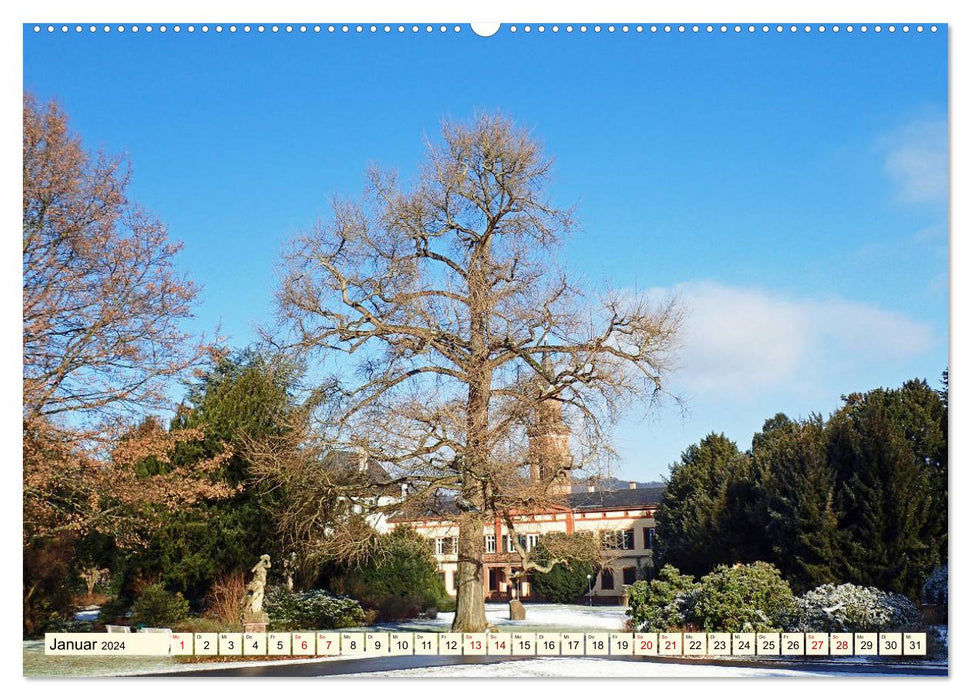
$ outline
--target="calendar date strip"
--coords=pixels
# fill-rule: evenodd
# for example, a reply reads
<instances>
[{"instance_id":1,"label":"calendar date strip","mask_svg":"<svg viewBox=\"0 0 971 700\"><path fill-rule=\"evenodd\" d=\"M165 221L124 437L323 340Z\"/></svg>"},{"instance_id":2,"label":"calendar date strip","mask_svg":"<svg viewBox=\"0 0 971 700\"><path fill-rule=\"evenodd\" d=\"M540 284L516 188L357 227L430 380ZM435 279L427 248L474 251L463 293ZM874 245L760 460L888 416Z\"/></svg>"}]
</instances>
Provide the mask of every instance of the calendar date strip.
<instances>
[{"instance_id":1,"label":"calendar date strip","mask_svg":"<svg viewBox=\"0 0 971 700\"><path fill-rule=\"evenodd\" d=\"M336 656L355 657L409 655L502 656L611 656L762 657L867 656L927 656L926 632L828 633L715 633L693 632L654 633L594 632L504 632L492 633L380 632L343 632L337 631L184 633L165 630L138 634L100 633L46 633L44 647L46 655L85 656L144 656L321 657Z\"/></svg>"}]
</instances>

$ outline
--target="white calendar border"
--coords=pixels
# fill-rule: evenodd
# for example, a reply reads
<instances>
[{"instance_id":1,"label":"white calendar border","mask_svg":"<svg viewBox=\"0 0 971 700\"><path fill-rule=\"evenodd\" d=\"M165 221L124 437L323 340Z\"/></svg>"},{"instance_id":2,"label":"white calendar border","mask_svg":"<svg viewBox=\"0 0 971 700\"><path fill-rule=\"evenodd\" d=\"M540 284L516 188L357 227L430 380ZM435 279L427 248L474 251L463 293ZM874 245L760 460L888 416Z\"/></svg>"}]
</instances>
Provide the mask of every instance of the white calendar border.
<instances>
[{"instance_id":1,"label":"white calendar border","mask_svg":"<svg viewBox=\"0 0 971 700\"><path fill-rule=\"evenodd\" d=\"M959 37L970 35L971 31L956 3L943 0L924 0L919 3L886 0L878 5L832 0L818 0L798 5L758 0L739 0L730 4L708 0L681 3L632 5L616 0L603 0L586 4L565 0L544 6L513 0L495 0L487 4L415 0L405 8L389 0L330 5L324 10L307 2L280 0L271 4L244 0L217 9L198 1L170 0L165 6L92 0L82 3L53 0L40 4L19 3L5 13L7 35L0 49L7 67L2 76L7 109L0 111L6 134L20 128L18 115L22 70L22 38L18 24L27 21L100 21L104 19L145 22L176 18L180 21L239 20L268 17L284 21L288 18L342 21L423 20L473 21L605 21L708 21L718 17L729 21L850 22L914 19L956 23ZM951 231L962 229L957 186L968 180L962 170L968 137L955 128L953 136ZM959 262L968 267L967 242L951 239L951 296L968 298L968 278L959 274ZM70 688L72 698L103 698L105 688L117 689L117 680L88 679L81 684L59 678L61 688ZM777 698L781 685L753 679L732 684L750 697ZM952 75L971 75L970 49L962 40L952 43ZM592 689L588 683L575 683L573 679L548 679L560 697L588 697ZM926 684L936 699L955 695L958 684L941 684L915 679L905 684L908 696ZM968 346L967 321L952 313L951 353ZM9 653L3 656L9 675L26 682L20 671L22 647L11 640ZM818 685L785 683L783 692L796 700L818 696ZM3 420L4 444L17 444L13 429L16 424L13 402L7 401ZM11 384L20 380L13 376L20 349L10 342L3 345L3 366L9 370ZM467 681L460 690L467 699L495 694L494 686ZM969 113L966 94L952 83L951 113ZM955 600L950 608L950 626L965 629L963 601ZM442 692L436 679L417 679L408 685L420 693ZM642 682L617 680L610 684L610 692L641 692ZM19 313L19 301L8 293L1 295L8 323ZM686 679L659 679L651 685L661 692L675 692ZM149 699L165 696L165 683L139 687L138 693ZM951 493L967 494L967 474L952 473ZM950 510L950 532L957 532L967 522L967 512ZM859 693L859 683L852 679L827 683L827 691L837 688ZM346 691L359 687L360 680L328 679L329 687ZM967 578L964 558L949 561L954 581ZM8 137L2 145L3 162L16 163L15 143ZM14 576L3 581L5 600L19 600ZM17 280L20 274L12 255L6 256L6 280ZM212 683L188 679L180 687L212 692ZM956 462L962 463L968 447L959 438L952 446ZM503 690L516 686L515 692L528 692L536 687L511 678ZM315 683L314 679L285 679L287 688ZM16 546L16 528L6 528L8 551ZM11 483L4 490L12 499L20 493L19 485ZM31 678L30 683L36 688L46 684L43 679ZM5 476L12 482L17 477L13 468ZM19 513L21 504L7 504ZM5 211L14 207L8 196ZM282 681L266 680L272 685Z\"/></svg>"}]
</instances>

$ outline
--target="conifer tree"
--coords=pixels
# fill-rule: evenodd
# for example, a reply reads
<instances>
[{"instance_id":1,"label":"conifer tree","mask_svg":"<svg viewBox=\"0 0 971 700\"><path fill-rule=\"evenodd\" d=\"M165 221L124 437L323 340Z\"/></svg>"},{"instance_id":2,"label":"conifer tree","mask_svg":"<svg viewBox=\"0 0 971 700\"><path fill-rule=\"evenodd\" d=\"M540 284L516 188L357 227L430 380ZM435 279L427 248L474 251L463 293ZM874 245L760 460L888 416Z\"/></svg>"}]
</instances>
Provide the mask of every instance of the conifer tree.
<instances>
[{"instance_id":1,"label":"conifer tree","mask_svg":"<svg viewBox=\"0 0 971 700\"><path fill-rule=\"evenodd\" d=\"M753 439L753 470L758 476L762 523L771 555L767 560L775 563L788 581L798 589L805 590L839 579L842 555L840 548L837 513L835 509L836 482L834 473L827 461L824 424L820 416L812 416L806 421L793 421L783 414L776 414Z\"/></svg>"},{"instance_id":2,"label":"conifer tree","mask_svg":"<svg viewBox=\"0 0 971 700\"><path fill-rule=\"evenodd\" d=\"M146 552L132 561L132 565L162 574L164 582L186 593L191 600L198 601L218 577L246 570L252 565L253 552L268 552L276 559L281 553L273 510L280 506L282 494L257 482L244 448L245 441L287 431L298 411L292 392L296 368L275 361L252 350L223 355L190 389L181 410L172 423L172 430L191 429L201 431L204 438L194 443L179 446L167 466L189 463L226 450L228 457L216 477L234 490L234 496L222 501L206 502L171 515L155 533Z\"/></svg>"},{"instance_id":3,"label":"conifer tree","mask_svg":"<svg viewBox=\"0 0 971 700\"><path fill-rule=\"evenodd\" d=\"M838 502L840 525L848 539L843 559L849 581L902 593L916 599L923 581L939 560L940 520L933 511L939 500L935 497L931 470L924 460L922 444L900 419L908 413L900 410L904 392L879 389L864 395L855 394L847 397L845 406L835 413L829 423L829 458L839 481Z\"/></svg>"},{"instance_id":4,"label":"conifer tree","mask_svg":"<svg viewBox=\"0 0 971 700\"><path fill-rule=\"evenodd\" d=\"M738 508L740 501L736 495L751 476L748 456L738 451L737 445L722 434L711 434L683 452L680 461L672 465L664 496L656 516L660 558L687 573L703 575L718 563L736 563L740 555L738 541L738 522L746 517Z\"/></svg>"}]
</instances>

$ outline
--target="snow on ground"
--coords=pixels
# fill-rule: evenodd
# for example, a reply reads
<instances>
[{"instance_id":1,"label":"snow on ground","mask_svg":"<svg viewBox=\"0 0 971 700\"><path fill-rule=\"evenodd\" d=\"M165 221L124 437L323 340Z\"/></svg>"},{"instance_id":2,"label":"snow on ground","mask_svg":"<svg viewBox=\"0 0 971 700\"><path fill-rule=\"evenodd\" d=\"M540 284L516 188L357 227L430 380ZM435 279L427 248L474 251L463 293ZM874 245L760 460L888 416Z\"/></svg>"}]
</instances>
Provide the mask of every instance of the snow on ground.
<instances>
[{"instance_id":1,"label":"snow on ground","mask_svg":"<svg viewBox=\"0 0 971 700\"><path fill-rule=\"evenodd\" d=\"M490 664L435 667L355 674L348 677L562 677L604 677L623 678L646 677L805 677L838 675L833 672L817 673L785 669L751 668L686 664L637 662L590 658L538 658Z\"/></svg>"},{"instance_id":2,"label":"snow on ground","mask_svg":"<svg viewBox=\"0 0 971 700\"><path fill-rule=\"evenodd\" d=\"M936 642L940 649L940 654L945 657L947 656L948 648L948 625L934 625L929 628L929 639L932 634L936 638Z\"/></svg>"},{"instance_id":3,"label":"snow on ground","mask_svg":"<svg viewBox=\"0 0 971 700\"><path fill-rule=\"evenodd\" d=\"M204 671L267 666L326 663L349 659L368 658L363 655L349 655L333 657L310 657L303 659L278 659L267 657L244 661L222 661L183 663L176 657L74 656L48 656L44 654L43 640L31 640L23 642L23 676L113 677L152 674L177 673L187 671Z\"/></svg>"},{"instance_id":4,"label":"snow on ground","mask_svg":"<svg viewBox=\"0 0 971 700\"><path fill-rule=\"evenodd\" d=\"M508 603L486 603L486 616L489 623L509 631L516 629L529 632L531 628L553 631L623 631L626 620L626 608L622 606L596 606L541 604L525 604L526 619L521 621L510 621ZM391 629L444 628L439 631L448 631L454 618L454 613L440 613L435 620L411 621L394 625L376 625L378 629Z\"/></svg>"},{"instance_id":5,"label":"snow on ground","mask_svg":"<svg viewBox=\"0 0 971 700\"><path fill-rule=\"evenodd\" d=\"M821 674L805 671L776 668L756 668L690 664L637 662L598 658L574 657L525 659L492 664L431 667L359 674L363 676L507 677L705 677L810 676ZM342 657L319 657L297 660L255 659L251 661L217 662L183 664L170 657L151 658L135 657L44 657L42 640L24 641L24 675L112 676L274 665L290 663L318 663L337 660ZM505 631L623 631L626 621L625 608L620 606L596 606L541 604L526 604L526 620L509 621L508 603L486 603L487 621ZM347 631L448 631L455 613L441 613L435 620L416 620L376 625ZM860 657L829 658L834 666L823 675L854 675L839 670L840 664L861 661ZM947 668L946 659L914 660L913 664ZM940 636L947 635L947 627L935 631ZM78 615L97 614L92 609Z\"/></svg>"},{"instance_id":6,"label":"snow on ground","mask_svg":"<svg viewBox=\"0 0 971 700\"><path fill-rule=\"evenodd\" d=\"M170 657L74 657L44 656L42 640L24 641L24 676L62 675L77 676L108 676L238 667L269 665L288 663L268 658L250 661L183 664ZM505 631L618 631L623 630L626 610L619 606L599 606L532 604L526 604L526 621L509 621L508 603L487 603L486 608L487 621ZM347 629L343 631L423 631L446 632L450 627L455 613L440 613L435 620L415 620L375 625L371 627ZM77 612L74 619L87 619L98 614L94 609ZM299 663L311 663L323 661L326 657L316 657Z\"/></svg>"}]
</instances>

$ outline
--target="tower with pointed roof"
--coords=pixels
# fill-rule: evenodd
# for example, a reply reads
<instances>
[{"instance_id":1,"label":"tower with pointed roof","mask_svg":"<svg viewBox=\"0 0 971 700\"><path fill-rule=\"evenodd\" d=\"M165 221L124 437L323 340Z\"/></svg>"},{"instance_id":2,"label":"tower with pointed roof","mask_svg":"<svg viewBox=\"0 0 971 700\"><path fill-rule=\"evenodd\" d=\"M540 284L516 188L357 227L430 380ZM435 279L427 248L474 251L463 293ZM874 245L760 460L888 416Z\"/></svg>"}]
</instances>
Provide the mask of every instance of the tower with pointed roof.
<instances>
[{"instance_id":1,"label":"tower with pointed roof","mask_svg":"<svg viewBox=\"0 0 971 700\"><path fill-rule=\"evenodd\" d=\"M554 487L558 487L569 493L571 482L570 471L574 465L570 448L570 430L563 419L562 402L555 398L547 398L538 402L533 412L531 423L528 429L530 477L531 481L552 483ZM544 368L549 376L553 370L547 358L544 362Z\"/></svg>"}]
</instances>

